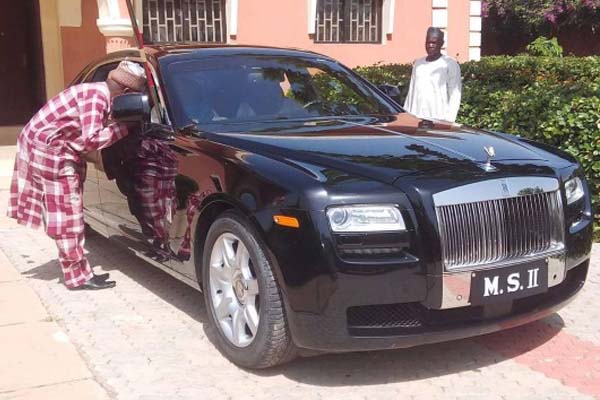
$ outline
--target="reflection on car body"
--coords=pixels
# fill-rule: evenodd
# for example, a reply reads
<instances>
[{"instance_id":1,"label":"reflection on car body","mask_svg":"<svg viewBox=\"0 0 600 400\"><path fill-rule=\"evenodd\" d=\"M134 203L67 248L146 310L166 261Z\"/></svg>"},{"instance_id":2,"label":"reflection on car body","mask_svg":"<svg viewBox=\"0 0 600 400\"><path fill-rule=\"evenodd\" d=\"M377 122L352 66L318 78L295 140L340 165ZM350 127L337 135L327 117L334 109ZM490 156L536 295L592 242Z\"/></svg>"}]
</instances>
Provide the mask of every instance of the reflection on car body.
<instances>
[{"instance_id":1,"label":"reflection on car body","mask_svg":"<svg viewBox=\"0 0 600 400\"><path fill-rule=\"evenodd\" d=\"M191 224L201 202L210 192L202 192L194 180L178 173L178 162L176 154L165 141L149 136L132 135L103 152L104 164L110 166L110 170L106 172L107 176L114 179L119 190L127 199L129 211L137 220L140 230L124 225L121 229L138 237L143 237L150 247L149 256L157 261L164 262L173 257L186 262L190 257Z\"/></svg>"},{"instance_id":2,"label":"reflection on car body","mask_svg":"<svg viewBox=\"0 0 600 400\"><path fill-rule=\"evenodd\" d=\"M269 48L224 46L202 47L148 47L146 51L162 103L153 105L152 117L130 105L126 112L144 119L139 132L89 160L85 196L86 220L95 230L129 248L144 259L204 293L209 325L216 329L216 345L230 360L245 367L262 368L288 361L304 349L320 352L392 349L461 338L491 332L542 318L564 306L581 288L587 276L591 246L591 204L587 184L577 161L562 151L510 135L482 131L440 121L425 121L406 113L384 93L332 59L309 52ZM102 69L125 58L140 60L133 51L115 52L84 70L75 82L102 79ZM121 110L126 102L116 98L112 110ZM149 101L140 94L137 102Z\"/></svg>"}]
</instances>

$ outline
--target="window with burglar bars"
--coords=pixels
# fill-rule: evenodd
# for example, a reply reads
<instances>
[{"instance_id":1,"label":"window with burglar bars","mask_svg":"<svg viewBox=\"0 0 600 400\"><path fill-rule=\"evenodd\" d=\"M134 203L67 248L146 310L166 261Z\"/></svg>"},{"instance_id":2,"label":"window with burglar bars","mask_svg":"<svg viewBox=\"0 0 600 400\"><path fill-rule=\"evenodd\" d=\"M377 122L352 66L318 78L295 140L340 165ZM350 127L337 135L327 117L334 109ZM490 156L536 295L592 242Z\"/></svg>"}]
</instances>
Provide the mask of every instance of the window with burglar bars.
<instances>
[{"instance_id":1,"label":"window with burglar bars","mask_svg":"<svg viewBox=\"0 0 600 400\"><path fill-rule=\"evenodd\" d=\"M382 5L382 0L318 0L317 7L316 36L314 41L324 43L381 43L381 37Z\"/></svg>"},{"instance_id":2,"label":"window with burglar bars","mask_svg":"<svg viewBox=\"0 0 600 400\"><path fill-rule=\"evenodd\" d=\"M226 25L225 0L143 0L143 24L144 40L150 43L186 43L193 42L216 43L226 43Z\"/></svg>"}]
</instances>

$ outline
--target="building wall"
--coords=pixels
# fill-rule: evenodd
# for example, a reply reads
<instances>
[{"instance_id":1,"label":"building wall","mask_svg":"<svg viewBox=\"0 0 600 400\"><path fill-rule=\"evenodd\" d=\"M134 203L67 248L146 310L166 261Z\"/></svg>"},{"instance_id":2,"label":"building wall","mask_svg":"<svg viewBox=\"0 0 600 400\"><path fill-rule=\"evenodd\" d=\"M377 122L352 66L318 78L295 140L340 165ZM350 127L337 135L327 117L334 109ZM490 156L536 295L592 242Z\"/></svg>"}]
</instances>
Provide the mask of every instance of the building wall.
<instances>
[{"instance_id":1,"label":"building wall","mask_svg":"<svg viewBox=\"0 0 600 400\"><path fill-rule=\"evenodd\" d=\"M44 67L46 97L49 98L61 91L63 87L63 74L62 43L60 35L60 30L57 0L39 0L40 14L40 20L42 40Z\"/></svg>"},{"instance_id":2,"label":"building wall","mask_svg":"<svg viewBox=\"0 0 600 400\"><path fill-rule=\"evenodd\" d=\"M61 31L62 43L62 53L64 73L63 81L65 85L69 84L72 80L87 64L95 59L99 58L106 53L106 39L100 32L96 24L98 16L98 9L97 0L67 0L71 3L76 2L80 2L80 26L64 26L67 25L77 25L69 21L62 21ZM67 8L73 4L68 4Z\"/></svg>"},{"instance_id":3,"label":"building wall","mask_svg":"<svg viewBox=\"0 0 600 400\"><path fill-rule=\"evenodd\" d=\"M309 33L315 22L308 19L317 0L226 0L229 24L228 42L233 44L265 45L300 48L322 53L337 59L350 67L380 63L406 63L424 55L424 40L427 26L438 26L446 31L448 43L445 52L463 62L478 56L478 44L473 42L473 32L481 28L473 27L473 4L482 2L474 0L384 0L385 4L393 6L393 27L389 28L383 23L383 42L378 44L329 44L315 43L313 35ZM131 33L125 0L39 0L41 8L47 93L49 97L72 80L85 65L109 51L131 46ZM141 0L133 0L141 22Z\"/></svg>"},{"instance_id":4,"label":"building wall","mask_svg":"<svg viewBox=\"0 0 600 400\"><path fill-rule=\"evenodd\" d=\"M339 60L348 66L369 65L379 62L388 63L409 62L416 58L424 55L425 31L432 24L431 6L430 0L395 0L394 26L392 35L384 35L384 44L328 44L314 43L314 37L308 33L308 18L309 8L306 1L292 0L243 0L239 2L238 27L235 42L239 44L257 44L300 48L325 54ZM465 0L453 0L465 4Z\"/></svg>"},{"instance_id":5,"label":"building wall","mask_svg":"<svg viewBox=\"0 0 600 400\"><path fill-rule=\"evenodd\" d=\"M448 47L447 51L448 55L457 58L460 62L469 60L469 38L470 28L469 24L470 8L470 1L454 1L450 0L448 10Z\"/></svg>"}]
</instances>

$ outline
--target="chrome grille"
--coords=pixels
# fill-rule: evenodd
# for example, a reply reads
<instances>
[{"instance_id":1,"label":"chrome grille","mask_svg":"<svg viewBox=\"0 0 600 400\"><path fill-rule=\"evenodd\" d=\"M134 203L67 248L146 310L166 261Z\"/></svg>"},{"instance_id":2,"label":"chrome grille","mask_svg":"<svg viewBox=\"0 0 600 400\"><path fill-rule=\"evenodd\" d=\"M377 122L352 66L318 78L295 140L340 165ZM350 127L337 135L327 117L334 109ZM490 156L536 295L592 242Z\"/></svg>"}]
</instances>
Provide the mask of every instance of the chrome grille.
<instances>
[{"instance_id":1,"label":"chrome grille","mask_svg":"<svg viewBox=\"0 0 600 400\"><path fill-rule=\"evenodd\" d=\"M562 204L559 190L518 196L514 197L456 204L449 204L436 207L441 240L443 259L447 271L515 261L564 249L563 216Z\"/></svg>"}]
</instances>

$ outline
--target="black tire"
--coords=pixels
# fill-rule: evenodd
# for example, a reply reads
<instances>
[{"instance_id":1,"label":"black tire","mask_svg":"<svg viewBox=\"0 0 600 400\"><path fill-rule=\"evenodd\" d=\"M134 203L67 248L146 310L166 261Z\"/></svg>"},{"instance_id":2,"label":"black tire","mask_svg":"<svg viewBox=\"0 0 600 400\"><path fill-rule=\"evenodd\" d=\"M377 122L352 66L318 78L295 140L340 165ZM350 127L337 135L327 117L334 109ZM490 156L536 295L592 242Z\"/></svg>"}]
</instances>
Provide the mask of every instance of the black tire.
<instances>
[{"instance_id":1,"label":"black tire","mask_svg":"<svg viewBox=\"0 0 600 400\"><path fill-rule=\"evenodd\" d=\"M219 216L211 226L207 235L204 248L202 278L209 325L218 348L230 361L242 367L257 369L267 368L288 362L296 357L297 352L290 335L281 292L275 279L272 266L269 260L265 255L267 249L249 222L242 214L234 211L227 211ZM258 312L259 318L258 328L251 343L246 347L237 347L226 337L219 325L216 315L211 294L210 273L210 261L212 250L220 236L227 233L238 237L248 250L252 264L254 275L258 283L259 295L258 300L259 308Z\"/></svg>"}]
</instances>

